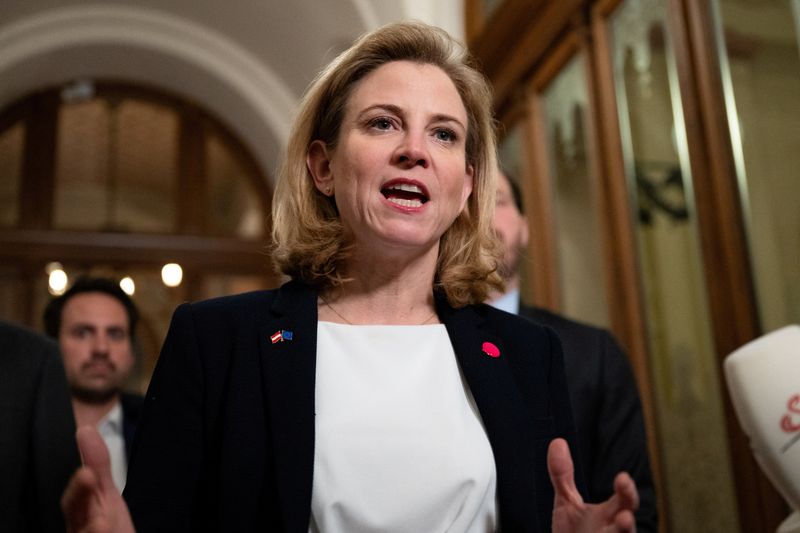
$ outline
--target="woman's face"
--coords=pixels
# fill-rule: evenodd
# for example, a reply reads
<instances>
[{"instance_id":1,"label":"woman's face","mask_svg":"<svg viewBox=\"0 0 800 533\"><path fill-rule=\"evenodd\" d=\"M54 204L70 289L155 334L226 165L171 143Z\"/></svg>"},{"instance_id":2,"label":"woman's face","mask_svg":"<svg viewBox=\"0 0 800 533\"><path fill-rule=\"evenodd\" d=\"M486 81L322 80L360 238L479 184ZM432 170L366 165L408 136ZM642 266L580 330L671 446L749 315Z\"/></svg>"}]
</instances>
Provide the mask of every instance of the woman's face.
<instances>
[{"instance_id":1,"label":"woman's face","mask_svg":"<svg viewBox=\"0 0 800 533\"><path fill-rule=\"evenodd\" d=\"M463 209L472 188L473 169L466 164L465 145L467 130L467 113L457 90L447 74L436 66L405 61L394 61L381 66L356 84L347 104L336 147L332 150L318 140L311 144L308 162L318 188L325 194L327 187L332 187L343 224L360 249L372 250L378 253L392 249L427 250L438 245L439 239Z\"/></svg>"}]
</instances>

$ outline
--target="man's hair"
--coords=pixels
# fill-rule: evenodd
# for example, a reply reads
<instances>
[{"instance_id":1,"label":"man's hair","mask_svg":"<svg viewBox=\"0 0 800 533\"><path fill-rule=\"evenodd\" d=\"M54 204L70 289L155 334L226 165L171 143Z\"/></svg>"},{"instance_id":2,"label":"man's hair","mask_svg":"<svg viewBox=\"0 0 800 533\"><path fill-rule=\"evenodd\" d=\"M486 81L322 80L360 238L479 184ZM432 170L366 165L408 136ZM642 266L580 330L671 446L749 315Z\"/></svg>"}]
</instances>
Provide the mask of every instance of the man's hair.
<instances>
[{"instance_id":1,"label":"man's hair","mask_svg":"<svg viewBox=\"0 0 800 533\"><path fill-rule=\"evenodd\" d=\"M457 89L467 113L466 164L473 167L473 190L464 209L441 238L435 277L436 288L443 291L451 305L457 307L483 301L490 290L502 290L502 281L496 271L498 252L491 224L496 194L495 170L496 158L495 130L491 110L491 91L485 79L476 69L466 49L443 30L420 23L406 23L387 25L361 37L319 74L304 96L290 136L286 156L279 174L272 206L274 247L273 259L278 270L291 277L323 289L341 286L348 281L342 277L341 268L352 252L352 244L345 232L333 199L321 194L316 188L306 163L309 146L317 139L333 149L339 140L339 133L349 98L358 82L383 65L395 61L408 61L437 67L446 73Z\"/></svg>"},{"instance_id":2,"label":"man's hair","mask_svg":"<svg viewBox=\"0 0 800 533\"><path fill-rule=\"evenodd\" d=\"M110 296L121 302L127 313L130 338L133 338L139 317L138 311L133 301L121 288L118 283L109 278L83 276L78 278L70 288L63 294L52 299L45 308L43 318L45 332L51 337L58 339L62 321L63 308L72 297L84 293L102 293Z\"/></svg>"}]
</instances>

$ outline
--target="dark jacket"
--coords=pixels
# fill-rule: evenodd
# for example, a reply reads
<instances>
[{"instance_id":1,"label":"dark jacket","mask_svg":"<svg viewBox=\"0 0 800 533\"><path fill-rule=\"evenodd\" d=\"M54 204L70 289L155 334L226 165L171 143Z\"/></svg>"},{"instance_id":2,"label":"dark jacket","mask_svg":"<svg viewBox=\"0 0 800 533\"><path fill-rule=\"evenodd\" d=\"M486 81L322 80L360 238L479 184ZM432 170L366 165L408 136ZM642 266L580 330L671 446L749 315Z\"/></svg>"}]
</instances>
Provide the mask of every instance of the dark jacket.
<instances>
[{"instance_id":1,"label":"dark jacket","mask_svg":"<svg viewBox=\"0 0 800 533\"><path fill-rule=\"evenodd\" d=\"M317 319L317 292L292 281L278 290L257 292L180 306L176 311L149 388L132 455L125 495L138 531L279 531L307 533L310 519L314 452L314 410ZM457 359L481 414L495 456L500 525L504 531L550 531L553 496L546 465L547 446L555 436L564 436L575 450L571 410L563 371L560 345L553 331L484 305L454 309L437 296L437 311L449 334ZM484 341L494 343L501 352L495 359L482 351ZM290 332L292 340L271 342L275 332Z\"/></svg>"},{"instance_id":2,"label":"dark jacket","mask_svg":"<svg viewBox=\"0 0 800 533\"><path fill-rule=\"evenodd\" d=\"M636 384L627 358L613 337L605 330L570 320L542 309L520 305L520 314L553 329L560 338L563 349L565 371L570 395L581 458L588 489L588 501L597 502L603 501L612 495L614 478L619 471L627 471L636 482L640 497L640 506L636 514L637 530L644 533L657 531L656 498L649 464L647 444L642 409Z\"/></svg>"},{"instance_id":3,"label":"dark jacket","mask_svg":"<svg viewBox=\"0 0 800 533\"><path fill-rule=\"evenodd\" d=\"M126 456L129 458L132 450L133 442L136 430L144 401L144 397L138 394L124 393L120 396L120 400L123 416L123 434L126 452Z\"/></svg>"},{"instance_id":4,"label":"dark jacket","mask_svg":"<svg viewBox=\"0 0 800 533\"><path fill-rule=\"evenodd\" d=\"M0 322L0 530L10 533L23 532L63 532L65 527L59 503L69 478L80 463L75 438L75 423L64 371L55 342L31 331Z\"/></svg>"}]
</instances>

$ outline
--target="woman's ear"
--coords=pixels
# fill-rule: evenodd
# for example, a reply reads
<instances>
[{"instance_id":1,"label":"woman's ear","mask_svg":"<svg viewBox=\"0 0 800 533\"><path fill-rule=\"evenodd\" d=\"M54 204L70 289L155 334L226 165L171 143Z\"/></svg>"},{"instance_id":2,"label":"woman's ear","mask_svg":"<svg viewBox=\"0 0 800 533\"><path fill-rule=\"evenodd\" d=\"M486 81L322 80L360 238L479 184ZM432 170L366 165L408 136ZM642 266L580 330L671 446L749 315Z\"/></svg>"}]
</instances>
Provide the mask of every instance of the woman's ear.
<instances>
[{"instance_id":1,"label":"woman's ear","mask_svg":"<svg viewBox=\"0 0 800 533\"><path fill-rule=\"evenodd\" d=\"M330 156L328 148L326 144L320 140L316 140L311 143L307 152L307 167L314 180L316 188L323 194L327 196L332 196L334 191L333 184L333 177L330 165Z\"/></svg>"},{"instance_id":2,"label":"woman's ear","mask_svg":"<svg viewBox=\"0 0 800 533\"><path fill-rule=\"evenodd\" d=\"M464 185L462 190L461 207L461 212L465 209L468 199L473 190L474 182L474 167L469 163L466 168Z\"/></svg>"}]
</instances>

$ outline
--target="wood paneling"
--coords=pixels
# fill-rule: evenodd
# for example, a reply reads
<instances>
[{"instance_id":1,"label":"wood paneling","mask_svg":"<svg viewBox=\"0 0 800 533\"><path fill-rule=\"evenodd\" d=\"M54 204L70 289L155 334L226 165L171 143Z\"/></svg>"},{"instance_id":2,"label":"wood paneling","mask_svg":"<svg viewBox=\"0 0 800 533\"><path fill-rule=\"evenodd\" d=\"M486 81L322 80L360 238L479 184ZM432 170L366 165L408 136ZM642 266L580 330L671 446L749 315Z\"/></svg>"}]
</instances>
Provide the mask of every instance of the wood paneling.
<instances>
[{"instance_id":1,"label":"wood paneling","mask_svg":"<svg viewBox=\"0 0 800 533\"><path fill-rule=\"evenodd\" d=\"M54 260L84 264L107 263L136 265L161 264L168 262L178 262L183 265L209 273L242 274L263 273L267 275L272 269L265 242L251 242L235 239L180 235L162 235L26 230L0 230L0 257L5 261L21 260L46 262Z\"/></svg>"},{"instance_id":2,"label":"wood paneling","mask_svg":"<svg viewBox=\"0 0 800 533\"><path fill-rule=\"evenodd\" d=\"M607 17L620 2L616 0L597 3L594 7L591 18L592 52L591 56L595 127L602 172L601 184L606 216L603 246L609 295L612 330L627 351L639 387L644 413L651 463L658 502L660 529L669 531L668 514L668 502L665 495L659 448L660 434L648 359L647 335L644 314L643 292L637 258L635 230L632 224L632 208L629 197L622 144L607 22Z\"/></svg>"},{"instance_id":3,"label":"wood paneling","mask_svg":"<svg viewBox=\"0 0 800 533\"><path fill-rule=\"evenodd\" d=\"M581 12L584 3L580 0L506 0L484 27L480 34L469 44L485 73L491 81L495 95L495 104L498 114L502 114L515 92L521 90L521 82L531 74L548 49L554 45L575 16Z\"/></svg>"},{"instance_id":4,"label":"wood paneling","mask_svg":"<svg viewBox=\"0 0 800 533\"><path fill-rule=\"evenodd\" d=\"M28 107L25 134L22 176L20 191L20 226L26 228L45 229L50 227L53 214L53 198L55 185L56 129L59 100L57 92L49 91L34 95L25 103Z\"/></svg>"}]
</instances>

